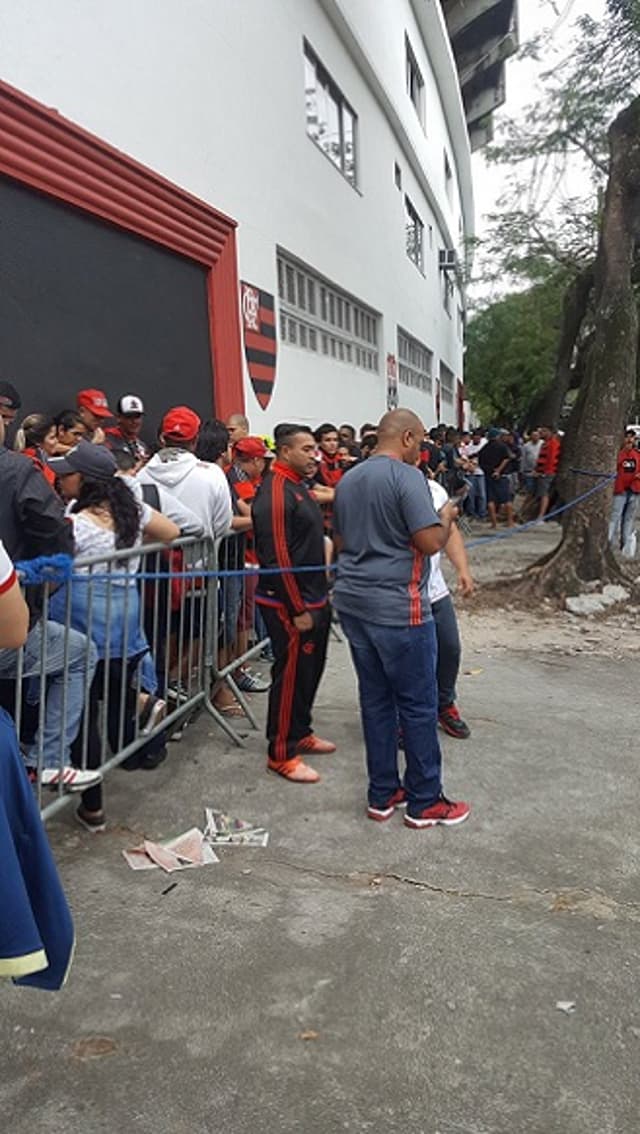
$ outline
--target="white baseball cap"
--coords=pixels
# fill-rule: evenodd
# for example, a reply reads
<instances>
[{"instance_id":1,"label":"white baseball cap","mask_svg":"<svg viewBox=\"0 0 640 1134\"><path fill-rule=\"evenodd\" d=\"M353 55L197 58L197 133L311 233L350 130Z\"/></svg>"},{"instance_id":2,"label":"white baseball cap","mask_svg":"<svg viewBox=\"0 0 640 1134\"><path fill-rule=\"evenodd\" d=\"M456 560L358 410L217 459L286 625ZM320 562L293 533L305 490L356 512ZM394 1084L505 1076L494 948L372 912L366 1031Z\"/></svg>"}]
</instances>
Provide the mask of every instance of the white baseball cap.
<instances>
[{"instance_id":1,"label":"white baseball cap","mask_svg":"<svg viewBox=\"0 0 640 1134\"><path fill-rule=\"evenodd\" d=\"M119 398L117 405L117 414L122 415L136 415L144 413L144 408L142 400L138 396L128 394Z\"/></svg>"}]
</instances>

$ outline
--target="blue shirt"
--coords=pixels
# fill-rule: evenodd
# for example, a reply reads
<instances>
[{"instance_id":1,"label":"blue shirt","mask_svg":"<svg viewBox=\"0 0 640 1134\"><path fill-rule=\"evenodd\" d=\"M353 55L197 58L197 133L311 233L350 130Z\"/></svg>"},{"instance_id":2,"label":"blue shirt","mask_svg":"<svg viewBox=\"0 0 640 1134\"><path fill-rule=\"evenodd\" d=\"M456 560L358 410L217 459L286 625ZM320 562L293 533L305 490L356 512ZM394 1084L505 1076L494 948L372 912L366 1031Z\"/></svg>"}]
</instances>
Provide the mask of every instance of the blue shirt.
<instances>
[{"instance_id":1,"label":"blue shirt","mask_svg":"<svg viewBox=\"0 0 640 1134\"><path fill-rule=\"evenodd\" d=\"M401 627L420 625L431 618L428 595L429 559L412 545L412 535L419 530L441 524L422 476L417 468L390 457L381 455L372 457L350 470L337 486L334 507L334 531L342 538L342 549L339 555L334 600L337 610L373 623Z\"/></svg>"}]
</instances>

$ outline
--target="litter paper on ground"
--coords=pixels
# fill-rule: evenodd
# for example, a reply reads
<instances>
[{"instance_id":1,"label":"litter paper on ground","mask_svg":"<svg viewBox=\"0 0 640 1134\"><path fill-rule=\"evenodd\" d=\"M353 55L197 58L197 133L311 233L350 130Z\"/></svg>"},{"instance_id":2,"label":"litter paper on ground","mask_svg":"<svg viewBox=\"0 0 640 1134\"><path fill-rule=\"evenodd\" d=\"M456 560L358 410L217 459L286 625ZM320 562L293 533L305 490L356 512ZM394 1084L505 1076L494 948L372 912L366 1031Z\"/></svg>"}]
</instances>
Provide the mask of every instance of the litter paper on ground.
<instances>
[{"instance_id":1,"label":"litter paper on ground","mask_svg":"<svg viewBox=\"0 0 640 1134\"><path fill-rule=\"evenodd\" d=\"M259 847L267 847L269 839L269 834L267 830L235 817L230 816L213 808L205 807L205 839L212 845L235 845Z\"/></svg>"},{"instance_id":2,"label":"litter paper on ground","mask_svg":"<svg viewBox=\"0 0 640 1134\"><path fill-rule=\"evenodd\" d=\"M123 852L125 859L131 868L135 870L161 869L168 873L180 870L214 864L220 861L201 831L197 828L193 828L176 837L160 844L146 839L141 846Z\"/></svg>"},{"instance_id":3,"label":"litter paper on ground","mask_svg":"<svg viewBox=\"0 0 640 1134\"><path fill-rule=\"evenodd\" d=\"M160 868L167 873L213 864L220 861L213 848L217 845L263 847L268 846L269 832L237 817L233 817L208 806L205 810L205 832L195 827L172 839L158 842L145 839L142 845L122 852L132 870L151 870Z\"/></svg>"}]
</instances>

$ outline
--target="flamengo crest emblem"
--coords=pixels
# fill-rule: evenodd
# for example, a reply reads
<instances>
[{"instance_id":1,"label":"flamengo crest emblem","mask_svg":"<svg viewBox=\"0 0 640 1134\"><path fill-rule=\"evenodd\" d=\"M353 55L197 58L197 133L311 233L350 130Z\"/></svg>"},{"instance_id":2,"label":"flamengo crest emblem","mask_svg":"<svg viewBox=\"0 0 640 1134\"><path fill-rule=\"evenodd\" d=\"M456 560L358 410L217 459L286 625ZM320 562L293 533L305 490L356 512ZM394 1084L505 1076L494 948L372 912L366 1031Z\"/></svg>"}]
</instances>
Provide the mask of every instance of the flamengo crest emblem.
<instances>
[{"instance_id":1,"label":"flamengo crest emblem","mask_svg":"<svg viewBox=\"0 0 640 1134\"><path fill-rule=\"evenodd\" d=\"M241 306L245 354L249 373L254 392L261 407L265 410L271 398L275 381L277 346L275 320L274 299L272 295L249 283L241 282Z\"/></svg>"}]
</instances>

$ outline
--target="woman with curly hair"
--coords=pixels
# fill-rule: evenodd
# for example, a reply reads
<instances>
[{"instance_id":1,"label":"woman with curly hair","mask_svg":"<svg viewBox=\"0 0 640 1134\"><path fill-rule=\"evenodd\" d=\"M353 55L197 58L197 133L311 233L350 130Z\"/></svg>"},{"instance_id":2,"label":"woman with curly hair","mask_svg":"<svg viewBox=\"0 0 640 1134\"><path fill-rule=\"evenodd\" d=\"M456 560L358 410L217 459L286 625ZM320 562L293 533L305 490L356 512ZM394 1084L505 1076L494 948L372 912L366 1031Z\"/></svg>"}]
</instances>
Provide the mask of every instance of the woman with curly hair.
<instances>
[{"instance_id":1,"label":"woman with curly hair","mask_svg":"<svg viewBox=\"0 0 640 1134\"><path fill-rule=\"evenodd\" d=\"M52 458L51 465L58 479L62 496L70 502L67 513L74 528L76 563L72 582L55 593L50 604L50 616L63 623L69 610L72 627L90 636L97 646L99 661L89 694L87 726L81 726L71 754L74 763L81 761L84 734L87 730L87 768L96 768L102 763L102 746L97 726L99 701L107 701L107 736L113 753L125 748L134 738L137 701L133 678L140 662L149 649L142 625L136 575L139 561L137 557L113 558L116 552L140 546L144 540L169 543L180 535L178 526L146 504L139 504L126 481L116 475L117 465L112 453L104 447L83 441L64 457ZM104 830L105 822L100 785L85 791L76 817L90 831ZM96 565L82 564L88 558L100 560Z\"/></svg>"}]
</instances>

